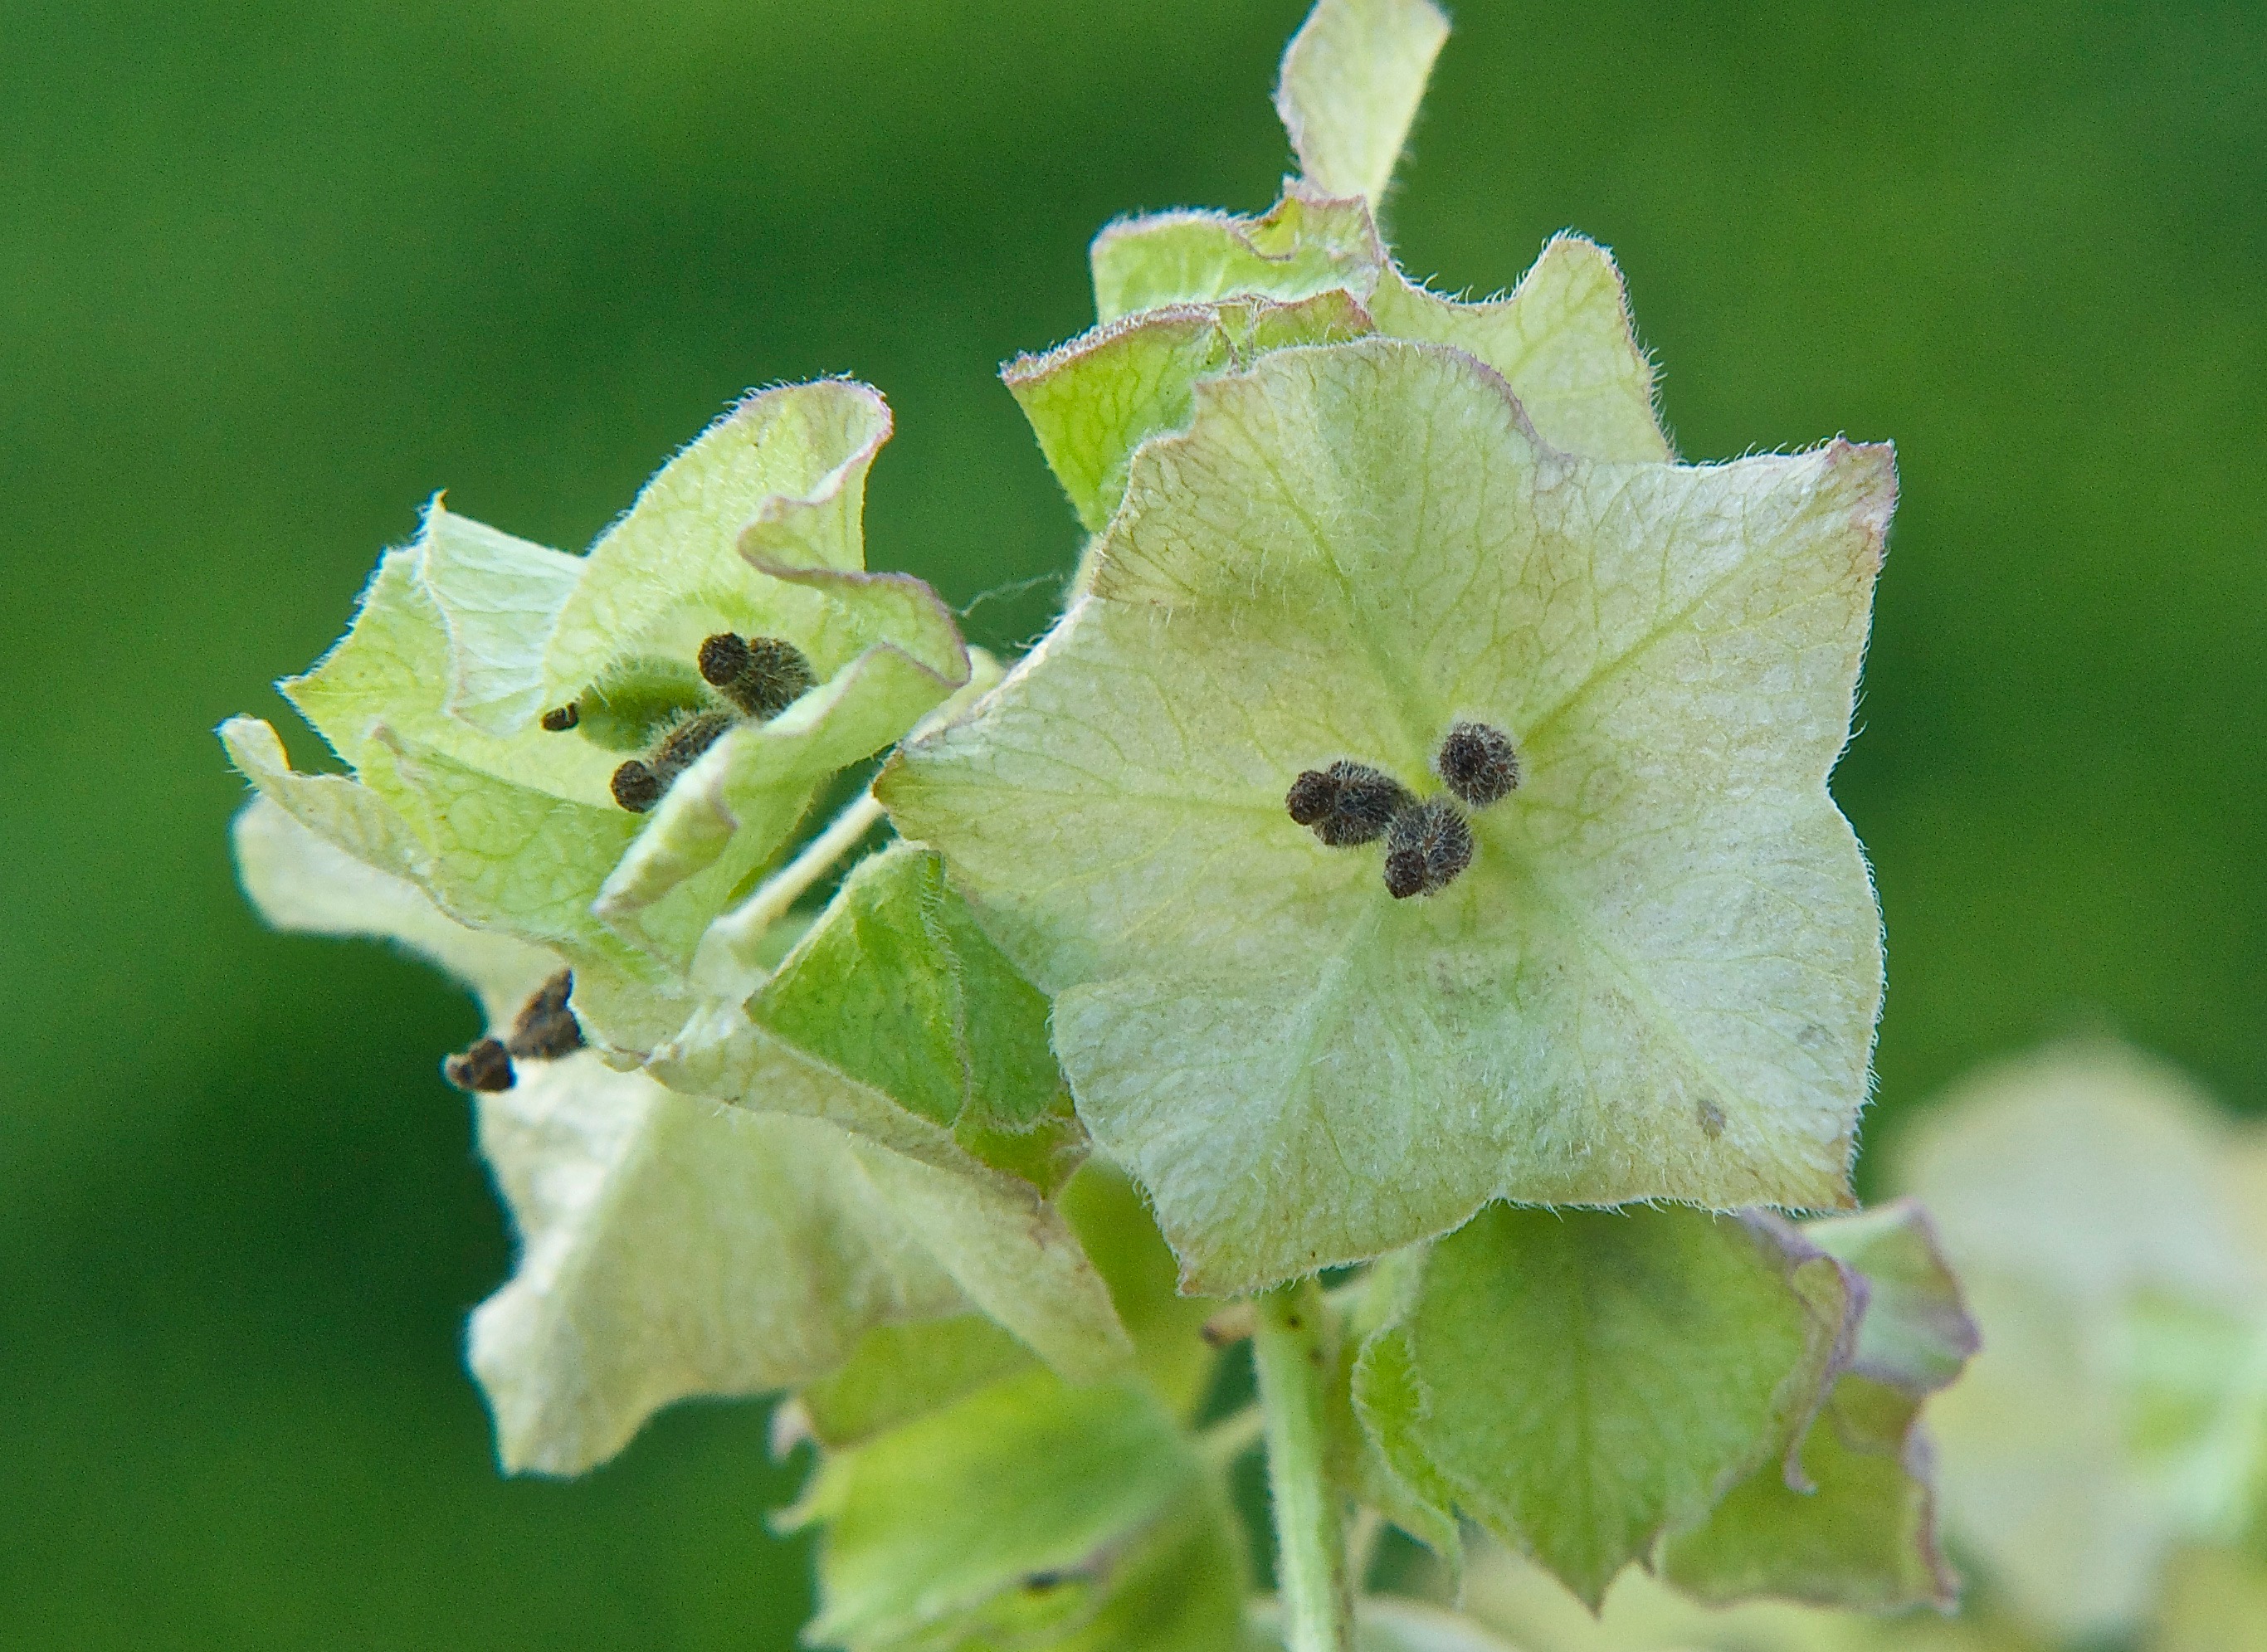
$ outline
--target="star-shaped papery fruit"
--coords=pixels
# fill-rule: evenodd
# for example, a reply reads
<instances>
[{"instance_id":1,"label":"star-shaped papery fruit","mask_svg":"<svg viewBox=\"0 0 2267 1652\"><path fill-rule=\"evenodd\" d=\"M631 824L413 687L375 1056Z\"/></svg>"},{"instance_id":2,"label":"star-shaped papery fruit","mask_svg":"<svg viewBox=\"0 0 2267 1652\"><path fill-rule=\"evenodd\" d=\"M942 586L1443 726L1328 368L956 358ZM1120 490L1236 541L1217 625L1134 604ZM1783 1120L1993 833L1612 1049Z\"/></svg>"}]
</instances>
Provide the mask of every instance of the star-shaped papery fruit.
<instances>
[{"instance_id":1,"label":"star-shaped papery fruit","mask_svg":"<svg viewBox=\"0 0 2267 1652\"><path fill-rule=\"evenodd\" d=\"M906 833L939 848L989 932L1054 1002L1053 1039L1089 1130L1147 1186L1192 1290L1238 1293L1450 1230L1488 1200L1841 1208L1882 983L1878 914L1860 850L1825 786L1844 741L1895 482L1889 449L1847 444L1707 466L1588 462L1545 445L1499 374L1463 351L1376 338L1279 351L1198 385L1190 428L1141 448L1086 594L971 719L902 748L877 788ZM1383 836L1302 826L1288 804L1302 777L1346 764L1399 785L1408 802ZM1482 807L1446 789L1434 769L1459 723L1508 739L1518 783Z\"/></svg>"},{"instance_id":2,"label":"star-shaped papery fruit","mask_svg":"<svg viewBox=\"0 0 2267 1652\"><path fill-rule=\"evenodd\" d=\"M880 395L849 381L821 381L751 395L669 464L585 558L550 551L433 505L415 543L386 554L363 595L351 631L315 669L281 687L354 773L352 778L294 773L272 728L245 717L221 730L238 767L294 818L370 865L416 884L453 920L554 951L576 972L575 1011L594 1044L636 1057L676 1031L690 1010L690 962L710 922L785 846L822 783L885 747L972 679L972 659L942 602L918 579L865 570L861 515L866 472L891 425Z\"/></svg>"}]
</instances>

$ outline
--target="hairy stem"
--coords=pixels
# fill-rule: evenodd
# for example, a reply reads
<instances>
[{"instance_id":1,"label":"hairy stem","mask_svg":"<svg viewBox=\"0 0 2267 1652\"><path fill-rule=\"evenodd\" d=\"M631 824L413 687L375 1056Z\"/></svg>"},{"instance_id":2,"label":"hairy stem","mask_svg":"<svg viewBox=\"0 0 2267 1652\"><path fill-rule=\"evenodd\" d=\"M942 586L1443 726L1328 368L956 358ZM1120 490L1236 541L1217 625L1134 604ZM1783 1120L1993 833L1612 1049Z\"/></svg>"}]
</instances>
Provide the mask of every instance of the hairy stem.
<instances>
[{"instance_id":1,"label":"hairy stem","mask_svg":"<svg viewBox=\"0 0 2267 1652\"><path fill-rule=\"evenodd\" d=\"M1259 1299L1253 1350L1265 1425L1278 1556L1278 1585L1287 1652L1352 1652L1353 1611L1339 1499L1325 1475L1325 1418L1323 1376L1327 1361L1326 1311L1319 1287L1312 1279L1280 1289Z\"/></svg>"}]
</instances>

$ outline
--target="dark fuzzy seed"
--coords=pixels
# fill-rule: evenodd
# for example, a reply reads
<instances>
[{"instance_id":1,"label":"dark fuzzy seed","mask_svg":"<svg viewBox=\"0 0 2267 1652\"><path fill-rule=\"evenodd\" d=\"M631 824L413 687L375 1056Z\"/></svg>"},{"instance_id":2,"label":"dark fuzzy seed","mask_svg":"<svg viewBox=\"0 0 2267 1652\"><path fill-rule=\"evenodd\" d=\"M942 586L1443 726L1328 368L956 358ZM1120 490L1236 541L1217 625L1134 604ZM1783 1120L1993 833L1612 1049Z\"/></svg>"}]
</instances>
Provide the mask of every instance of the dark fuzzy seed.
<instances>
[{"instance_id":1,"label":"dark fuzzy seed","mask_svg":"<svg viewBox=\"0 0 2267 1652\"><path fill-rule=\"evenodd\" d=\"M697 665L702 678L712 686L724 687L736 681L750 664L750 653L746 641L733 632L709 635L701 645L697 657Z\"/></svg>"},{"instance_id":2,"label":"dark fuzzy seed","mask_svg":"<svg viewBox=\"0 0 2267 1652\"><path fill-rule=\"evenodd\" d=\"M524 1060L553 1060L561 1058L584 1046L580 1025L569 1006L573 983L572 971L563 971L550 979L528 999L518 1012L505 1047L510 1056Z\"/></svg>"},{"instance_id":3,"label":"dark fuzzy seed","mask_svg":"<svg viewBox=\"0 0 2267 1652\"><path fill-rule=\"evenodd\" d=\"M1435 797L1405 809L1394 819L1388 839L1383 876L1390 893L1397 899L1434 893L1447 886L1471 863L1475 849L1470 826L1459 811L1446 799Z\"/></svg>"},{"instance_id":4,"label":"dark fuzzy seed","mask_svg":"<svg viewBox=\"0 0 2267 1652\"><path fill-rule=\"evenodd\" d=\"M1390 894L1396 899L1406 899L1422 892L1425 872L1424 855L1415 848L1390 849L1383 863L1383 879Z\"/></svg>"},{"instance_id":5,"label":"dark fuzzy seed","mask_svg":"<svg viewBox=\"0 0 2267 1652\"><path fill-rule=\"evenodd\" d=\"M753 702L746 708L752 716L767 719L785 709L816 684L814 670L800 649L782 639L759 637L751 642L752 665L742 680L752 686Z\"/></svg>"},{"instance_id":6,"label":"dark fuzzy seed","mask_svg":"<svg viewBox=\"0 0 2267 1652\"><path fill-rule=\"evenodd\" d=\"M749 640L728 632L710 636L701 645L697 661L701 676L749 716L767 721L779 714L815 685L815 676L808 659L796 645L782 639L759 636Z\"/></svg>"},{"instance_id":7,"label":"dark fuzzy seed","mask_svg":"<svg viewBox=\"0 0 2267 1652\"><path fill-rule=\"evenodd\" d=\"M1312 826L1325 819L1334 808L1339 790L1338 780L1324 771L1308 770L1301 773L1295 780L1287 795L1287 808L1292 820L1300 826Z\"/></svg>"},{"instance_id":8,"label":"dark fuzzy seed","mask_svg":"<svg viewBox=\"0 0 2267 1652\"><path fill-rule=\"evenodd\" d=\"M569 731L576 727L580 720L580 709L578 703L570 703L545 711L540 717L540 725L545 731L558 732Z\"/></svg>"},{"instance_id":9,"label":"dark fuzzy seed","mask_svg":"<svg viewBox=\"0 0 2267 1652\"><path fill-rule=\"evenodd\" d=\"M1448 788L1470 806L1484 809L1510 794L1520 784L1521 772L1516 752L1508 735L1486 723L1458 722L1450 728L1435 757L1435 770Z\"/></svg>"},{"instance_id":10,"label":"dark fuzzy seed","mask_svg":"<svg viewBox=\"0 0 2267 1652\"><path fill-rule=\"evenodd\" d=\"M651 809L660 799L666 789L663 781L644 761L634 759L624 762L613 773L610 784L613 797L620 807L631 812L642 813Z\"/></svg>"},{"instance_id":11,"label":"dark fuzzy seed","mask_svg":"<svg viewBox=\"0 0 2267 1652\"><path fill-rule=\"evenodd\" d=\"M451 1085L466 1092L494 1093L511 1089L516 1077L510 1054L503 1045L494 1038L483 1038L461 1053L446 1057L443 1064L444 1076Z\"/></svg>"},{"instance_id":12,"label":"dark fuzzy seed","mask_svg":"<svg viewBox=\"0 0 2267 1652\"><path fill-rule=\"evenodd\" d=\"M1340 760L1325 773L1336 783L1337 792L1329 813L1313 826L1317 835L1326 846L1341 847L1369 843L1384 835L1397 816L1412 804L1407 790L1390 775L1368 766Z\"/></svg>"},{"instance_id":13,"label":"dark fuzzy seed","mask_svg":"<svg viewBox=\"0 0 2267 1652\"><path fill-rule=\"evenodd\" d=\"M652 770L664 789L709 749L737 720L724 712L706 712L691 716L670 731L657 742L649 760Z\"/></svg>"},{"instance_id":14,"label":"dark fuzzy seed","mask_svg":"<svg viewBox=\"0 0 2267 1652\"><path fill-rule=\"evenodd\" d=\"M646 760L633 759L619 766L612 777L611 788L615 802L627 811L643 813L656 805L675 780L738 721L734 714L720 711L697 713L680 721L657 741Z\"/></svg>"}]
</instances>

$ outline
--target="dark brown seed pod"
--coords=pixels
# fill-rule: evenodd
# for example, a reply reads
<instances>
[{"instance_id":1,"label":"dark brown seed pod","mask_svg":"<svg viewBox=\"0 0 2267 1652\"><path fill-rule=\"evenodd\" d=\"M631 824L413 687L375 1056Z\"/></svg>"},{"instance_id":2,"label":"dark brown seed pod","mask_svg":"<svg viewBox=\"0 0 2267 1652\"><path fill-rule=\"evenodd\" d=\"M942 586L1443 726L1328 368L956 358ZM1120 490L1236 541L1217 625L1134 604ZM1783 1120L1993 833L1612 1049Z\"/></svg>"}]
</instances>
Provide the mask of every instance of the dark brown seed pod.
<instances>
[{"instance_id":1,"label":"dark brown seed pod","mask_svg":"<svg viewBox=\"0 0 2267 1652\"><path fill-rule=\"evenodd\" d=\"M574 980L571 971L562 971L544 983L521 1007L504 1046L510 1056L523 1060L555 1060L569 1054L584 1046L580 1025L569 1006Z\"/></svg>"},{"instance_id":2,"label":"dark brown seed pod","mask_svg":"<svg viewBox=\"0 0 2267 1652\"><path fill-rule=\"evenodd\" d=\"M1326 774L1338 786L1330 812L1313 826L1316 834L1326 846L1341 847L1366 844L1385 835L1395 818L1412 803L1412 796L1398 781L1377 768L1343 760L1332 764Z\"/></svg>"},{"instance_id":3,"label":"dark brown seed pod","mask_svg":"<svg viewBox=\"0 0 2267 1652\"><path fill-rule=\"evenodd\" d=\"M547 710L540 716L540 725L545 731L558 732L570 731L576 727L580 720L580 707L576 701Z\"/></svg>"},{"instance_id":4,"label":"dark brown seed pod","mask_svg":"<svg viewBox=\"0 0 2267 1652\"><path fill-rule=\"evenodd\" d=\"M611 778L610 789L616 803L626 811L641 813L649 811L660 799L666 789L664 782L646 762L633 758L619 766Z\"/></svg>"},{"instance_id":5,"label":"dark brown seed pod","mask_svg":"<svg viewBox=\"0 0 2267 1652\"><path fill-rule=\"evenodd\" d=\"M1471 807L1486 808L1510 794L1520 783L1521 771L1516 752L1509 737L1490 724L1460 721L1450 727L1435 757L1434 769L1447 787Z\"/></svg>"},{"instance_id":6,"label":"dark brown seed pod","mask_svg":"<svg viewBox=\"0 0 2267 1652\"><path fill-rule=\"evenodd\" d=\"M815 675L807 657L792 642L772 637L743 638L730 632L708 637L700 648L697 663L701 677L749 716L766 722L779 714L815 685Z\"/></svg>"},{"instance_id":7,"label":"dark brown seed pod","mask_svg":"<svg viewBox=\"0 0 2267 1652\"><path fill-rule=\"evenodd\" d=\"M662 735L644 759L632 759L619 766L612 776L611 789L616 803L627 811L642 813L654 807L680 775L688 768L739 720L735 714L711 710L685 717Z\"/></svg>"},{"instance_id":8,"label":"dark brown seed pod","mask_svg":"<svg viewBox=\"0 0 2267 1652\"><path fill-rule=\"evenodd\" d=\"M752 658L746 640L736 634L728 632L711 635L705 639L698 650L697 667L703 679L712 686L723 688L737 681L748 668Z\"/></svg>"},{"instance_id":9,"label":"dark brown seed pod","mask_svg":"<svg viewBox=\"0 0 2267 1652\"><path fill-rule=\"evenodd\" d=\"M1324 770L1304 770L1295 780L1286 797L1286 808L1295 823L1310 826L1325 846L1344 847L1368 843L1384 834L1395 814L1412 802L1410 795L1393 777L1368 766L1340 759Z\"/></svg>"},{"instance_id":10,"label":"dark brown seed pod","mask_svg":"<svg viewBox=\"0 0 2267 1652\"><path fill-rule=\"evenodd\" d=\"M480 1039L463 1052L445 1057L443 1066L444 1077L455 1088L472 1093L495 1093L511 1089L517 1078L510 1055L503 1043L491 1037Z\"/></svg>"},{"instance_id":11,"label":"dark brown seed pod","mask_svg":"<svg viewBox=\"0 0 2267 1652\"><path fill-rule=\"evenodd\" d=\"M1453 804L1436 797L1405 809L1394 819L1388 838L1383 877L1390 893L1397 899L1434 893L1449 884L1471 864L1475 848L1469 824Z\"/></svg>"},{"instance_id":12,"label":"dark brown seed pod","mask_svg":"<svg viewBox=\"0 0 2267 1652\"><path fill-rule=\"evenodd\" d=\"M1294 823L1311 827L1327 818L1335 807L1340 787L1336 778L1326 771L1309 770L1302 772L1295 780L1287 794L1286 807Z\"/></svg>"},{"instance_id":13,"label":"dark brown seed pod","mask_svg":"<svg viewBox=\"0 0 2267 1652\"><path fill-rule=\"evenodd\" d=\"M725 712L698 713L675 726L657 743L648 761L664 789L677 776L700 759L738 719Z\"/></svg>"}]
</instances>

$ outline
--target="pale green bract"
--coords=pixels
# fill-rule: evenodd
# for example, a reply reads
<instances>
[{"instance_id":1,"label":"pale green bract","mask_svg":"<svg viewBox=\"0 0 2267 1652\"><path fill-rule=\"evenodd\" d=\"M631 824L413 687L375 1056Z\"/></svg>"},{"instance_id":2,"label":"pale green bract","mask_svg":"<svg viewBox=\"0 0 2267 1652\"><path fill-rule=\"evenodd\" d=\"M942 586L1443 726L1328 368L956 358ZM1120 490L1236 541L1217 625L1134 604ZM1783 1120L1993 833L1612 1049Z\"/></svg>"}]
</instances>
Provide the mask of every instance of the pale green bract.
<instances>
[{"instance_id":1,"label":"pale green bract","mask_svg":"<svg viewBox=\"0 0 2267 1652\"><path fill-rule=\"evenodd\" d=\"M1054 1040L1089 1130L1148 1187L1192 1289L1229 1294L1390 1250L1455 1227L1491 1198L1570 1205L1667 1198L1718 1208L1842 1206L1882 981L1878 916L1860 851L1824 785L1843 744L1894 485L1889 450L1846 444L1703 467L1588 463L1540 442L1502 378L1461 351L1369 339L1282 350L1198 385L1190 429L1142 446L1087 594L972 718L901 748L877 787L905 833L936 845L1000 944L1055 1002ZM1429 793L1432 756L1452 722L1471 717L1509 733L1526 775L1512 797L1474 816L1476 863L1441 894L1390 899L1374 850L1326 849L1286 814L1285 790L1301 771L1352 758Z\"/></svg>"},{"instance_id":2,"label":"pale green bract","mask_svg":"<svg viewBox=\"0 0 2267 1652\"><path fill-rule=\"evenodd\" d=\"M1285 50L1275 102L1306 179L1324 191L1375 201L1385 192L1417 112L1434 60L1449 33L1448 21L1428 0L1337 0L1317 5Z\"/></svg>"},{"instance_id":3,"label":"pale green bract","mask_svg":"<svg viewBox=\"0 0 2267 1652\"><path fill-rule=\"evenodd\" d=\"M1006 1296L1001 1318L1041 1355L1084 1375L1117 1368L1126 1349L1108 1296L1063 1219L1023 1183L996 1176L971 1189L818 1120L764 1114L673 1094L639 1074L614 1072L589 1054L523 1064L513 1089L479 1098L481 1142L520 1227L523 1250L516 1276L474 1314L469 1352L497 1418L500 1455L508 1470L577 1473L619 1451L653 1410L687 1394L749 1394L817 1381L839 1369L873 1327L970 1312L994 1295ZM235 836L245 886L267 919L281 929L394 939L466 981L499 1025L561 963L557 955L453 922L407 880L356 861L262 797L239 815Z\"/></svg>"},{"instance_id":4,"label":"pale green bract","mask_svg":"<svg viewBox=\"0 0 2267 1652\"><path fill-rule=\"evenodd\" d=\"M752 395L666 466L586 559L546 550L432 505L416 542L384 558L344 642L283 691L355 772L353 779L296 774L266 724L238 717L221 731L233 760L268 797L355 856L417 884L453 919L554 951L576 969L576 1010L591 1040L627 1060L640 1057L681 1023L693 1003L686 976L702 933L785 844L819 786L840 768L884 748L972 679L972 664L947 611L918 580L864 571L860 510L867 467L891 429L887 407L867 386L825 380ZM616 805L608 782L623 753L537 724L542 710L570 703L613 672L671 669L689 679L703 638L726 630L789 640L809 658L818 685L774 719L735 725L642 817Z\"/></svg>"}]
</instances>

